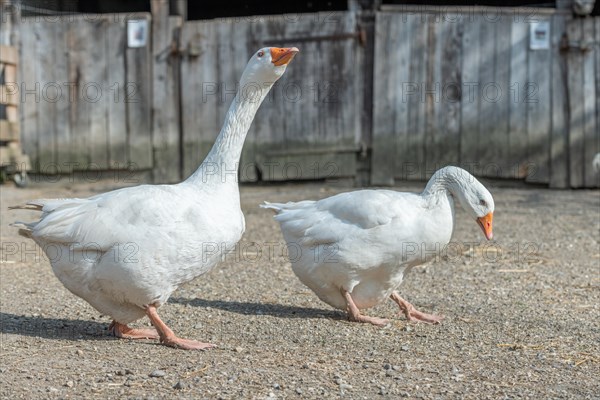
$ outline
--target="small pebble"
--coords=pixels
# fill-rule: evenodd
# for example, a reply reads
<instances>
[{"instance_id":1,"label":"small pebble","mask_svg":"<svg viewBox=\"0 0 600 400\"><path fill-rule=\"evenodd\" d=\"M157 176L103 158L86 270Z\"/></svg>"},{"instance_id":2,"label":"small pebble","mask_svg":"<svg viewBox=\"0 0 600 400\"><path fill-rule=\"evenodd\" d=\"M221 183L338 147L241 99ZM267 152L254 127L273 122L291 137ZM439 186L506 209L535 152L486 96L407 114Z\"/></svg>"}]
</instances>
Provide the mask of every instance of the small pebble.
<instances>
[{"instance_id":1,"label":"small pebble","mask_svg":"<svg viewBox=\"0 0 600 400\"><path fill-rule=\"evenodd\" d=\"M383 368L386 370L387 370L391 369L391 365L389 363L385 363L387 364L384 364Z\"/></svg>"},{"instance_id":2,"label":"small pebble","mask_svg":"<svg viewBox=\"0 0 600 400\"><path fill-rule=\"evenodd\" d=\"M184 389L185 386L184 383L180 380L172 387L177 390L181 390Z\"/></svg>"},{"instance_id":3,"label":"small pebble","mask_svg":"<svg viewBox=\"0 0 600 400\"><path fill-rule=\"evenodd\" d=\"M234 350L235 352L240 353L244 351L244 348L240 347L236 347Z\"/></svg>"},{"instance_id":4,"label":"small pebble","mask_svg":"<svg viewBox=\"0 0 600 400\"><path fill-rule=\"evenodd\" d=\"M83 351L81 349L77 349L79 350L76 350L76 354L79 356L82 356L83 355Z\"/></svg>"},{"instance_id":5,"label":"small pebble","mask_svg":"<svg viewBox=\"0 0 600 400\"><path fill-rule=\"evenodd\" d=\"M162 377L166 376L166 372L162 370L155 370L148 375L151 377Z\"/></svg>"},{"instance_id":6,"label":"small pebble","mask_svg":"<svg viewBox=\"0 0 600 400\"><path fill-rule=\"evenodd\" d=\"M403 345L405 346L401 346L401 350L404 351L409 351L409 346Z\"/></svg>"},{"instance_id":7,"label":"small pebble","mask_svg":"<svg viewBox=\"0 0 600 400\"><path fill-rule=\"evenodd\" d=\"M302 389L300 388L296 388L295 391L297 394L302 394Z\"/></svg>"},{"instance_id":8,"label":"small pebble","mask_svg":"<svg viewBox=\"0 0 600 400\"><path fill-rule=\"evenodd\" d=\"M74 382L72 381L68 381L63 385L69 388L72 388L74 386Z\"/></svg>"},{"instance_id":9,"label":"small pebble","mask_svg":"<svg viewBox=\"0 0 600 400\"><path fill-rule=\"evenodd\" d=\"M339 385L340 389L340 390L344 391L345 390L349 390L353 388L352 385L347 384L343 383Z\"/></svg>"}]
</instances>

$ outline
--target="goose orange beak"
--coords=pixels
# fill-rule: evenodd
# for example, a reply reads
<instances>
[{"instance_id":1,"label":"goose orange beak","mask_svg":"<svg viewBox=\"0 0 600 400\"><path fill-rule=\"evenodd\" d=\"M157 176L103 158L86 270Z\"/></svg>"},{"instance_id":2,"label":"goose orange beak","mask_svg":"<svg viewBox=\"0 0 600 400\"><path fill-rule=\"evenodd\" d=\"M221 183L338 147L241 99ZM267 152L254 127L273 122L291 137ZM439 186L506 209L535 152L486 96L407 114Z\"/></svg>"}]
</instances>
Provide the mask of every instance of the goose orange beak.
<instances>
[{"instance_id":1,"label":"goose orange beak","mask_svg":"<svg viewBox=\"0 0 600 400\"><path fill-rule=\"evenodd\" d=\"M482 229L485 236L487 240L491 240L493 237L492 225L493 217L493 212L491 212L486 215L483 217L476 218L478 223Z\"/></svg>"},{"instance_id":2,"label":"goose orange beak","mask_svg":"<svg viewBox=\"0 0 600 400\"><path fill-rule=\"evenodd\" d=\"M299 51L299 49L295 47L287 48L281 48L271 47L270 50L272 62L275 66L287 65Z\"/></svg>"}]
</instances>

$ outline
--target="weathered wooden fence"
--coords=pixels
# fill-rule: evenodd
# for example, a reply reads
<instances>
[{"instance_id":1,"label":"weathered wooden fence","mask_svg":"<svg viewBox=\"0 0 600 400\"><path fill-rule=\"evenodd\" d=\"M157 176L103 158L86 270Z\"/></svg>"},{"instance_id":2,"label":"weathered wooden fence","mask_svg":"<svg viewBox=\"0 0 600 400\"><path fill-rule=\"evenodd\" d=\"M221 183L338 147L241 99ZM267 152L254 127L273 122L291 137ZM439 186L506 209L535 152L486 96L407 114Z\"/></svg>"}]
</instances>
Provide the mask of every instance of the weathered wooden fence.
<instances>
[{"instance_id":1,"label":"weathered wooden fence","mask_svg":"<svg viewBox=\"0 0 600 400\"><path fill-rule=\"evenodd\" d=\"M175 182L191 174L208 151L219 131L244 66L251 53L263 45L298 46L302 50L284 77L276 84L255 118L242 155L240 174L242 181L355 177L370 151L370 184L392 184L395 179L427 179L434 170L446 164L460 164L481 176L518 179L560 187L600 187L599 176L591 169L591 159L600 149L599 18L574 19L565 11L510 9L509 13L490 12L489 8L410 10L386 10L376 13L374 41L365 28L359 11L188 21L169 15L167 2L153 0L151 14L105 15L23 18L18 26L21 60L19 93L24 147L39 172L52 173L81 169L134 168L152 170L156 182ZM150 43L137 49L126 46L127 20L150 20ZM549 48L531 49L532 35L543 35L548 34Z\"/></svg>"},{"instance_id":2,"label":"weathered wooden fence","mask_svg":"<svg viewBox=\"0 0 600 400\"><path fill-rule=\"evenodd\" d=\"M66 173L72 170L102 170L134 168L139 169L152 168L151 117L151 83L149 46L129 49L126 45L126 31L128 18L150 20L150 14L79 15L23 18L19 26L21 64L18 93L21 104L22 133L25 150L33 162L34 170L44 173Z\"/></svg>"},{"instance_id":3,"label":"weathered wooden fence","mask_svg":"<svg viewBox=\"0 0 600 400\"><path fill-rule=\"evenodd\" d=\"M237 82L250 55L261 47L271 45L301 47L301 52L281 80L276 84L259 110L248 135L242 156L240 176L243 181L298 179L310 179L345 176L353 177L356 172L356 154L359 148L361 97L359 86L361 64L358 59L359 46L355 13L347 12L281 16L185 22L181 36L181 45L184 50L181 72L182 90L182 121L184 150L183 157L184 175L191 173L207 153L221 127L226 112L235 93Z\"/></svg>"},{"instance_id":4,"label":"weathered wooden fence","mask_svg":"<svg viewBox=\"0 0 600 400\"><path fill-rule=\"evenodd\" d=\"M568 116L564 122L567 127L567 141L563 137L561 150L569 154L566 158L568 175L564 177L564 182L573 187L600 187L600 173L593 170L592 161L595 155L600 152L600 17L569 20L567 24L567 30L565 40L560 48L566 53L567 65L567 76Z\"/></svg>"},{"instance_id":5,"label":"weathered wooden fence","mask_svg":"<svg viewBox=\"0 0 600 400\"><path fill-rule=\"evenodd\" d=\"M598 144L600 133L595 117L598 112L598 77L594 77L594 59L598 59L598 38L594 41L594 18L570 21L567 34L579 47L582 31L587 30L587 52L576 50L569 52L567 64L563 52L566 15L540 9L501 12L469 7L466 13L449 13L447 8L418 13L389 11L376 14L372 184L392 184L394 179L426 179L435 169L447 164L463 165L480 176L523 179L558 187L598 186L598 177L591 169L593 155L600 150ZM537 34L535 25L548 23L549 48L531 49L531 35Z\"/></svg>"}]
</instances>

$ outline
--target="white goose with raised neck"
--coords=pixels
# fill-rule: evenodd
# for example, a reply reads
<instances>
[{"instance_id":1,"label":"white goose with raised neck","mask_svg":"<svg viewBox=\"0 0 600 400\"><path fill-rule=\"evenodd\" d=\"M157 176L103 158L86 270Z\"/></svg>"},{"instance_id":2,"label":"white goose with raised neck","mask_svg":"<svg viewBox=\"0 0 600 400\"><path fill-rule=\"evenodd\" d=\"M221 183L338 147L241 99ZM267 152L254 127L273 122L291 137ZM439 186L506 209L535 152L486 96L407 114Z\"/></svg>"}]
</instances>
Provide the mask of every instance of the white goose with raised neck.
<instances>
[{"instance_id":1,"label":"white goose with raised neck","mask_svg":"<svg viewBox=\"0 0 600 400\"><path fill-rule=\"evenodd\" d=\"M225 117L225 121L217 138L206 158L194 173L184 182L204 184L213 182L218 183L238 183L237 173L244 142L252 122L258 109L275 83L283 74L287 65L299 50L294 48L264 48L255 53L249 62L241 77L236 95ZM264 69L264 63L274 63L274 68Z\"/></svg>"}]
</instances>

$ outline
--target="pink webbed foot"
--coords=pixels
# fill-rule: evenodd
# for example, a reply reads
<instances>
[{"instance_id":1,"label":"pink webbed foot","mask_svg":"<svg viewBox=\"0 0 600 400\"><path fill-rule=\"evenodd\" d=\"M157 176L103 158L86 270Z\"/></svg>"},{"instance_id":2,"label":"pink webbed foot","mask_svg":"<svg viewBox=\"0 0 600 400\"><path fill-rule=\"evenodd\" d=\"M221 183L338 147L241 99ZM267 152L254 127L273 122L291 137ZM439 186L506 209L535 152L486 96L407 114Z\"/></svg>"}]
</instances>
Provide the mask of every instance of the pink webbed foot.
<instances>
[{"instance_id":1,"label":"pink webbed foot","mask_svg":"<svg viewBox=\"0 0 600 400\"><path fill-rule=\"evenodd\" d=\"M167 337L161 340L161 343L167 346L187 350L205 350L217 347L215 344L199 342L199 341L192 340L180 338L174 336L172 337Z\"/></svg>"},{"instance_id":2,"label":"pink webbed foot","mask_svg":"<svg viewBox=\"0 0 600 400\"><path fill-rule=\"evenodd\" d=\"M441 322L445 317L431 314L427 314L417 310L412 304L402 298L394 291L390 296L391 299L397 303L400 308L402 312L410 322L422 322L432 324L437 324Z\"/></svg>"}]
</instances>

